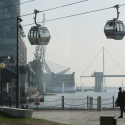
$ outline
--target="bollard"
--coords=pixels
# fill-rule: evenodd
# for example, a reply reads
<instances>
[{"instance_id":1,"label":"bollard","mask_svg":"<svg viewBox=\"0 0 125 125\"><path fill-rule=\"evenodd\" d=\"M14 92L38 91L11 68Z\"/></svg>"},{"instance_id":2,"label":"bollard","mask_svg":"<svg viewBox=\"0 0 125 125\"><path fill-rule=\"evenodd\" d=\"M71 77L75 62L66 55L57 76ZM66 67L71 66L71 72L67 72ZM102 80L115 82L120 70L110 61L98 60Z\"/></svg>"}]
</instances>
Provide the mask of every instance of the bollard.
<instances>
[{"instance_id":1,"label":"bollard","mask_svg":"<svg viewBox=\"0 0 125 125\"><path fill-rule=\"evenodd\" d=\"M93 107L93 97L90 97L89 100L89 104L90 102L89 107L91 110Z\"/></svg>"},{"instance_id":2,"label":"bollard","mask_svg":"<svg viewBox=\"0 0 125 125\"><path fill-rule=\"evenodd\" d=\"M87 96L87 110L89 107L89 96Z\"/></svg>"},{"instance_id":3,"label":"bollard","mask_svg":"<svg viewBox=\"0 0 125 125\"><path fill-rule=\"evenodd\" d=\"M62 110L64 110L64 96L62 96Z\"/></svg>"},{"instance_id":4,"label":"bollard","mask_svg":"<svg viewBox=\"0 0 125 125\"><path fill-rule=\"evenodd\" d=\"M11 106L11 95L10 97L10 108Z\"/></svg>"},{"instance_id":5,"label":"bollard","mask_svg":"<svg viewBox=\"0 0 125 125\"><path fill-rule=\"evenodd\" d=\"M114 108L114 95L113 97L113 110Z\"/></svg>"},{"instance_id":6,"label":"bollard","mask_svg":"<svg viewBox=\"0 0 125 125\"><path fill-rule=\"evenodd\" d=\"M102 111L101 101L101 97L100 95L97 99L97 109L98 111Z\"/></svg>"}]
</instances>

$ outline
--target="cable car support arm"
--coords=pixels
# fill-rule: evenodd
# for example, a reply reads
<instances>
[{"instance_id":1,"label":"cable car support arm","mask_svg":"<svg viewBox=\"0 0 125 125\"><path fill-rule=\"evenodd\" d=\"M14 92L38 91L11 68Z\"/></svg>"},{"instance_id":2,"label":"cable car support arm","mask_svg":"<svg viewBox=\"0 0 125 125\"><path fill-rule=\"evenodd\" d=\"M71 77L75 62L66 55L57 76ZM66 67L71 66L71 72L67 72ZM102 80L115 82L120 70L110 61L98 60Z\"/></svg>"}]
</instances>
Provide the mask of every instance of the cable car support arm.
<instances>
[{"instance_id":1,"label":"cable car support arm","mask_svg":"<svg viewBox=\"0 0 125 125\"><path fill-rule=\"evenodd\" d=\"M116 19L120 18L119 17L120 12L118 11L119 5L116 5L113 7L117 9L117 18Z\"/></svg>"},{"instance_id":2,"label":"cable car support arm","mask_svg":"<svg viewBox=\"0 0 125 125\"><path fill-rule=\"evenodd\" d=\"M37 14L38 13L40 12L38 10L34 10L35 15L34 19L35 23L38 27L41 25L37 24L36 20Z\"/></svg>"}]
</instances>

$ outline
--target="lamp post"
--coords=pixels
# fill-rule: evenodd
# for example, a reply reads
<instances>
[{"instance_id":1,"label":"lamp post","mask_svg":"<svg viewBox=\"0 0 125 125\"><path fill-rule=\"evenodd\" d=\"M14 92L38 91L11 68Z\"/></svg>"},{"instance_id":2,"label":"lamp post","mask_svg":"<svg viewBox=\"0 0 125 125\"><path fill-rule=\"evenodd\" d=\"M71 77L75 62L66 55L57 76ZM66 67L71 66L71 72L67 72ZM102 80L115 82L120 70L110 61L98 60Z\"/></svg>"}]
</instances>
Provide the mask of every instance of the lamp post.
<instances>
[{"instance_id":1,"label":"lamp post","mask_svg":"<svg viewBox=\"0 0 125 125\"><path fill-rule=\"evenodd\" d=\"M19 48L18 50L19 46L19 41L18 40L19 40L18 36L19 30L18 32L18 28L22 29L22 27L23 26L19 25L19 21L22 22L22 19L17 16L17 75L16 86L16 108L19 108L19 65L18 67L19 60L19 56L18 58L19 52L18 53Z\"/></svg>"},{"instance_id":2,"label":"lamp post","mask_svg":"<svg viewBox=\"0 0 125 125\"><path fill-rule=\"evenodd\" d=\"M1 107L3 104L2 95L2 91L3 77L3 70L5 67L6 62L7 63L10 58L9 56L0 56L0 62L1 76ZM5 63L5 64L4 65L4 63Z\"/></svg>"},{"instance_id":3,"label":"lamp post","mask_svg":"<svg viewBox=\"0 0 125 125\"><path fill-rule=\"evenodd\" d=\"M0 63L1 75L1 107L3 104L2 94L2 90L3 78L3 69L5 68L5 64L4 63Z\"/></svg>"}]
</instances>

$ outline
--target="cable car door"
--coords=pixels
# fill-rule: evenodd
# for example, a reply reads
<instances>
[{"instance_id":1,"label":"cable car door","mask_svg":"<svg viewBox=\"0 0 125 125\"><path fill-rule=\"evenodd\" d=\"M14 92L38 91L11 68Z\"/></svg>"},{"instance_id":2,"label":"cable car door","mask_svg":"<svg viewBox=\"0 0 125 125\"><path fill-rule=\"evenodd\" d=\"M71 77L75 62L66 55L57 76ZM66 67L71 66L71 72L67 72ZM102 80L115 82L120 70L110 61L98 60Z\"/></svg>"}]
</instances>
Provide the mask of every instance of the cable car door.
<instances>
[{"instance_id":1,"label":"cable car door","mask_svg":"<svg viewBox=\"0 0 125 125\"><path fill-rule=\"evenodd\" d=\"M113 22L107 22L107 24L105 26L105 34L107 38L111 39L115 39L116 35L115 37L115 32Z\"/></svg>"},{"instance_id":2,"label":"cable car door","mask_svg":"<svg viewBox=\"0 0 125 125\"><path fill-rule=\"evenodd\" d=\"M116 33L116 39L118 40L123 39L125 33L124 30L124 25L122 24L117 24Z\"/></svg>"}]
</instances>

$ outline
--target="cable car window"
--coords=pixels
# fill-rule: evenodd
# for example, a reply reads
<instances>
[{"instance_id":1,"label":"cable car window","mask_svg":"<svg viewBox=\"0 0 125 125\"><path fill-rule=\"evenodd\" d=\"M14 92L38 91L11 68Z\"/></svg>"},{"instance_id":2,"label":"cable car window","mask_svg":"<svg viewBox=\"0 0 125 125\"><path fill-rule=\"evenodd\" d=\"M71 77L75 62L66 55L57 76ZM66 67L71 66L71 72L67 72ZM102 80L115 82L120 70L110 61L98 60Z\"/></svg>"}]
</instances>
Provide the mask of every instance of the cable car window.
<instances>
[{"instance_id":1,"label":"cable car window","mask_svg":"<svg viewBox=\"0 0 125 125\"><path fill-rule=\"evenodd\" d=\"M36 38L36 31L34 31L34 38Z\"/></svg>"},{"instance_id":2,"label":"cable car window","mask_svg":"<svg viewBox=\"0 0 125 125\"><path fill-rule=\"evenodd\" d=\"M117 31L120 31L119 26L119 24L117 24Z\"/></svg>"},{"instance_id":3,"label":"cable car window","mask_svg":"<svg viewBox=\"0 0 125 125\"><path fill-rule=\"evenodd\" d=\"M120 24L120 31L124 31L123 28L123 24Z\"/></svg>"},{"instance_id":4,"label":"cable car window","mask_svg":"<svg viewBox=\"0 0 125 125\"><path fill-rule=\"evenodd\" d=\"M112 22L110 22L106 24L105 29L106 30L113 30L113 26Z\"/></svg>"},{"instance_id":5,"label":"cable car window","mask_svg":"<svg viewBox=\"0 0 125 125\"><path fill-rule=\"evenodd\" d=\"M33 31L31 31L31 37L33 37Z\"/></svg>"}]
</instances>

